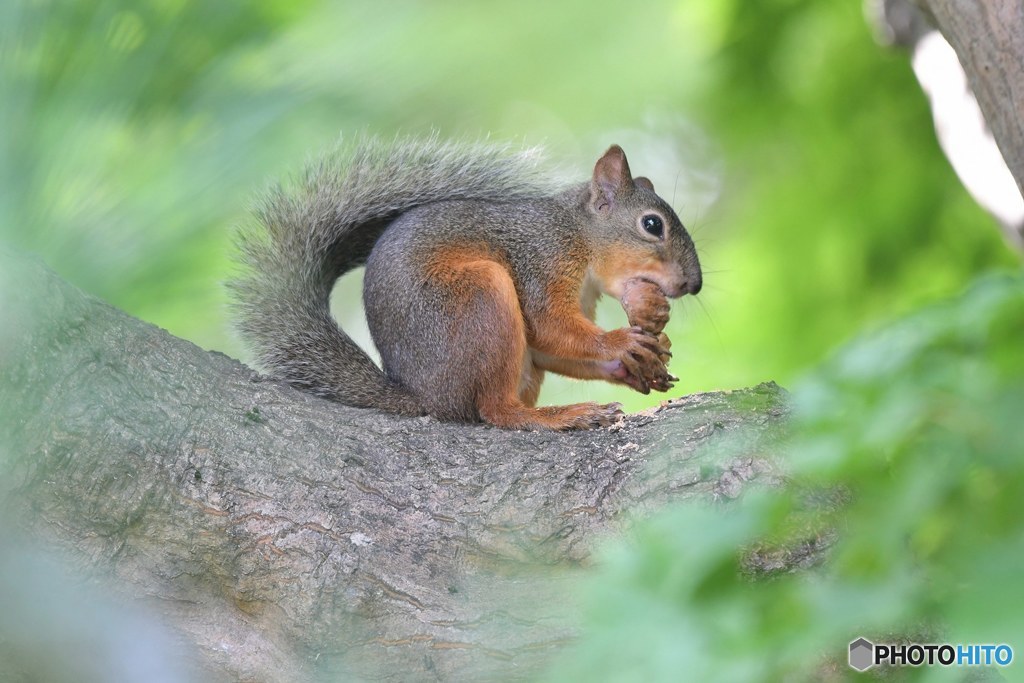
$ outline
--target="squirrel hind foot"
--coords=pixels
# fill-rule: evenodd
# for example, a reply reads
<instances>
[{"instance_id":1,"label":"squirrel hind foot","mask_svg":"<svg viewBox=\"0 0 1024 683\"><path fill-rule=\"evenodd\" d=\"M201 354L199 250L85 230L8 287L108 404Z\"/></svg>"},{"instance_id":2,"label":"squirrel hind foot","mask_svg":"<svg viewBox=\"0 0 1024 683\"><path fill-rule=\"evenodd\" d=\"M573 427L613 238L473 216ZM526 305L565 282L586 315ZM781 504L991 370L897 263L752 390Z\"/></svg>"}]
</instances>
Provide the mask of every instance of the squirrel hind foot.
<instances>
[{"instance_id":1,"label":"squirrel hind foot","mask_svg":"<svg viewBox=\"0 0 1024 683\"><path fill-rule=\"evenodd\" d=\"M507 429L544 430L553 430L560 431L593 429L610 425L620 420L623 414L620 403L606 404L588 403L532 408L520 403L513 403L492 407L481 411L481 416L487 422L497 427Z\"/></svg>"}]
</instances>

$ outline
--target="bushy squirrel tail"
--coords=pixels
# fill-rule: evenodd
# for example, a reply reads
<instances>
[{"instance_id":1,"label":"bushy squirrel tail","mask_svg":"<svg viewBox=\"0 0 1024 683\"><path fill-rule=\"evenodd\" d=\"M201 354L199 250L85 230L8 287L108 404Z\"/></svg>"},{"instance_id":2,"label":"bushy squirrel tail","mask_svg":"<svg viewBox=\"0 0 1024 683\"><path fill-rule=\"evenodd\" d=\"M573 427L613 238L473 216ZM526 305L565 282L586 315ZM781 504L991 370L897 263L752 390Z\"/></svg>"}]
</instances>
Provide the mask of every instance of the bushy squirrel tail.
<instances>
[{"instance_id":1,"label":"bushy squirrel tail","mask_svg":"<svg viewBox=\"0 0 1024 683\"><path fill-rule=\"evenodd\" d=\"M340 329L330 313L329 302L334 283L343 274L364 264L378 238L397 216L418 206L446 200L471 199L511 203L545 194L536 151L519 151L504 145L441 142L436 139L387 141L365 136L308 165L292 187L276 186L256 201L255 221L239 230L236 241L242 273L227 284L233 295L237 328L263 370L299 388L353 406L374 408L400 414L423 414L419 400L392 380Z\"/></svg>"}]
</instances>

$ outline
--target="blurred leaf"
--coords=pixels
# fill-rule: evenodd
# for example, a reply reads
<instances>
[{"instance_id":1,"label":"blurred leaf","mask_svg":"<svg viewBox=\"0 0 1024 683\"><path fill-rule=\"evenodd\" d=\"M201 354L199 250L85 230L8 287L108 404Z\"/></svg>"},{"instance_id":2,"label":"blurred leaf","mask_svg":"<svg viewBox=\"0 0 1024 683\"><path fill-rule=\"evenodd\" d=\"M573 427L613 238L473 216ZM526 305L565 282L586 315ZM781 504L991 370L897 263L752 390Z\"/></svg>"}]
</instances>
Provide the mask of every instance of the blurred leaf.
<instances>
[{"instance_id":1,"label":"blurred leaf","mask_svg":"<svg viewBox=\"0 0 1024 683\"><path fill-rule=\"evenodd\" d=\"M551 680L678 680L681 673L700 681L818 680L826 668L844 679L847 643L860 635L879 641L928 633L931 642L1020 644L1015 641L1024 630L1024 606L1018 584L1024 553L1024 378L1024 275L983 277L958 299L929 308L851 344L796 389L797 435L790 447L795 457L792 489L752 496L732 508L680 509L639 524L631 545L610 548L589 587L589 627L578 647L553 670ZM793 544L824 524L833 528L838 538L824 567L749 581L738 570L746 554L765 540ZM808 507L807 489L847 491L840 499L826 496ZM932 669L908 669L905 676L916 679L943 674ZM818 459L826 442L829 457Z\"/></svg>"}]
</instances>

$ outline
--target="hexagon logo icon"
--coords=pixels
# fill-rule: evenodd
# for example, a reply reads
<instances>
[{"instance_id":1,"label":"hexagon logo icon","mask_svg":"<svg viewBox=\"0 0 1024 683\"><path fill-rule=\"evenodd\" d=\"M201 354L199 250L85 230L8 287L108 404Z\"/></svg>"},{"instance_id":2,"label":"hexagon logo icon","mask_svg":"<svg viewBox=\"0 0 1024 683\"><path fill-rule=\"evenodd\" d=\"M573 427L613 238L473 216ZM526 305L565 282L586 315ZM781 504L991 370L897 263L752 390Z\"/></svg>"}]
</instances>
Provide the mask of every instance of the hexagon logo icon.
<instances>
[{"instance_id":1,"label":"hexagon logo icon","mask_svg":"<svg viewBox=\"0 0 1024 683\"><path fill-rule=\"evenodd\" d=\"M862 637L860 637L849 644L849 666L858 671L864 671L873 666L873 643Z\"/></svg>"}]
</instances>

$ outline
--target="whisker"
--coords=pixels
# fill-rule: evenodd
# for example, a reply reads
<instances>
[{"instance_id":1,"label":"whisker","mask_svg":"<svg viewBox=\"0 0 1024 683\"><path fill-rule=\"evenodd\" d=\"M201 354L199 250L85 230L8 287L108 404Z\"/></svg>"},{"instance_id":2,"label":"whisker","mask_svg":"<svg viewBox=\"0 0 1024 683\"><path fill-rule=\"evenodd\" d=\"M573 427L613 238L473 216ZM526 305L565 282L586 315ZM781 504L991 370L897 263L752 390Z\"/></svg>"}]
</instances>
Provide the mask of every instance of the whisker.
<instances>
[{"instance_id":1,"label":"whisker","mask_svg":"<svg viewBox=\"0 0 1024 683\"><path fill-rule=\"evenodd\" d=\"M730 288L721 286L714 283L708 283L704 282L702 286L702 290L724 293L724 294L735 295L735 290Z\"/></svg>"},{"instance_id":2,"label":"whisker","mask_svg":"<svg viewBox=\"0 0 1024 683\"><path fill-rule=\"evenodd\" d=\"M719 330L703 301L699 297L694 297L700 306L712 328L718 341L719 345L723 344L722 338Z\"/></svg>"}]
</instances>

